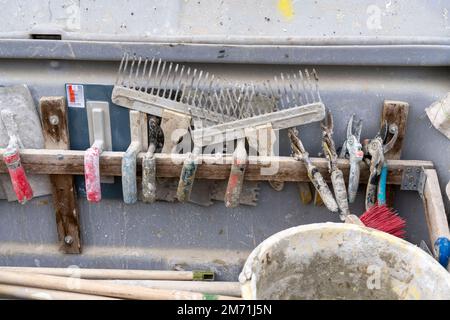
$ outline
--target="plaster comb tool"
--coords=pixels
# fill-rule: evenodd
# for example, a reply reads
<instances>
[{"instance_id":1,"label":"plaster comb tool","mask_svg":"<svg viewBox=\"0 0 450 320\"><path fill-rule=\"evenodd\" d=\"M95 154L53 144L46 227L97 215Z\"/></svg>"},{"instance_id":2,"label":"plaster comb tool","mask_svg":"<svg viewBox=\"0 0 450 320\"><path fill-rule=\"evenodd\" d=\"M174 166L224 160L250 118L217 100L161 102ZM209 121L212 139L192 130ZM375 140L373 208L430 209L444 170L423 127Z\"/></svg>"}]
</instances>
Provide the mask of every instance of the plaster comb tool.
<instances>
[{"instance_id":1,"label":"plaster comb tool","mask_svg":"<svg viewBox=\"0 0 450 320\"><path fill-rule=\"evenodd\" d=\"M323 102L319 101L312 101L305 104L286 104L282 102L279 108L271 109L260 109L252 103L237 104L238 108L237 112L238 120L226 122L222 124L196 129L192 132L193 138L198 144L205 145L212 142L238 140L243 139L257 128L270 124L273 130L277 130L322 120L325 114ZM252 101L252 95L264 95L262 90L257 89L255 86L250 84L245 87L244 100Z\"/></svg>"},{"instance_id":2,"label":"plaster comb tool","mask_svg":"<svg viewBox=\"0 0 450 320\"><path fill-rule=\"evenodd\" d=\"M309 158L309 154L304 147L302 142L298 136L298 132L295 127L299 125L322 120L325 118L325 106L321 100L318 85L318 76L314 69L311 73L307 70L303 73L300 69L298 74L280 74L280 77L274 77L274 82L277 87L275 91L270 81L266 83L272 97L279 101L282 110L294 110L300 108L306 112L307 117L309 113L309 121L297 122L290 121L283 127L288 129L288 136L291 142L291 148L295 159L304 163L308 172L308 176L328 209L333 212L338 212L338 206L327 184L318 170L312 163Z\"/></svg>"},{"instance_id":3,"label":"plaster comb tool","mask_svg":"<svg viewBox=\"0 0 450 320\"><path fill-rule=\"evenodd\" d=\"M202 130L203 127L214 126L214 122L209 121L204 117L202 117L197 114L192 113L194 128L191 132L191 136L193 141L193 150L184 161L177 190L177 199L182 202L187 201L190 199L198 163L198 158L204 146L211 146L223 144L225 141L216 136L212 137L204 142L202 137L194 134L195 130ZM217 114L221 114L221 122L236 118L238 114L238 109L236 103L239 93L232 89L219 85L211 86L211 90L206 99L203 103L209 105L211 109L214 109ZM241 146L239 146L240 150L242 151Z\"/></svg>"},{"instance_id":4,"label":"plaster comb tool","mask_svg":"<svg viewBox=\"0 0 450 320\"><path fill-rule=\"evenodd\" d=\"M144 58L125 54L120 63L117 79L112 92L112 101L117 105L163 118L165 111L169 111L189 117L194 116L208 122L218 123L224 116L216 106L207 103L207 97L212 87L223 81L208 72L167 61ZM172 138L165 135L165 140Z\"/></svg>"},{"instance_id":5,"label":"plaster comb tool","mask_svg":"<svg viewBox=\"0 0 450 320\"><path fill-rule=\"evenodd\" d=\"M120 64L116 82L112 94L112 101L120 106L162 118L160 126L164 136L164 144L161 153L173 153L178 142L190 128L193 115L207 122L217 123L222 120L224 116L220 111L218 105L209 103L208 95L212 87L217 86L222 80L209 73L199 69L189 67L160 59L151 59L139 57L125 53ZM154 162L146 161L146 173L144 183L148 186L149 178L154 170L150 167ZM144 192L150 196L149 202L154 201L154 190L150 193ZM150 150L148 161L154 151ZM185 200L179 197L181 201Z\"/></svg>"}]
</instances>

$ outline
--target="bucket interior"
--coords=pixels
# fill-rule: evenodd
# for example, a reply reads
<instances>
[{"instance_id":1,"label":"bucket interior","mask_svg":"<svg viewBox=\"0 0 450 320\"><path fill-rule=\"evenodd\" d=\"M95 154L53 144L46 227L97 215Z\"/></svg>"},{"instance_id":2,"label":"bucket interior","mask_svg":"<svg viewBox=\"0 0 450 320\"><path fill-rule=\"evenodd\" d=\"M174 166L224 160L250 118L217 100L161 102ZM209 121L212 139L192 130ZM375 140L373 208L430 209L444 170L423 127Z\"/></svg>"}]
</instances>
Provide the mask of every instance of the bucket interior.
<instances>
[{"instance_id":1,"label":"bucket interior","mask_svg":"<svg viewBox=\"0 0 450 320\"><path fill-rule=\"evenodd\" d=\"M428 299L450 298L450 276L435 260L420 249L402 240L386 234L366 228L351 225L328 223L293 228L280 232L263 242L248 259L240 278L244 297L260 299Z\"/></svg>"}]
</instances>

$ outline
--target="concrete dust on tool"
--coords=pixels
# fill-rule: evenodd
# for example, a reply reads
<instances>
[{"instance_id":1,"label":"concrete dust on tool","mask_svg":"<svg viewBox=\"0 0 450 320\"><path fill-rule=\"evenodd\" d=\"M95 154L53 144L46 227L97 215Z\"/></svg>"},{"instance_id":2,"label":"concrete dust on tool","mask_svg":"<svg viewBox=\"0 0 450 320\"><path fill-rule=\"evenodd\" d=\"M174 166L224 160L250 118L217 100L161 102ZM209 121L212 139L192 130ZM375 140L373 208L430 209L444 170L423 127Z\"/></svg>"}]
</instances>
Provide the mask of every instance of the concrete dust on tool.
<instances>
[{"instance_id":1,"label":"concrete dust on tool","mask_svg":"<svg viewBox=\"0 0 450 320\"><path fill-rule=\"evenodd\" d=\"M333 138L333 127L334 129L333 117L331 111L328 111L325 119L321 122L322 134L322 146L325 156L328 160L328 170L330 174L335 197L339 208L340 216L341 220L345 222L345 217L350 214L348 201L347 198L347 193L342 171L337 167L337 162L338 156L336 151L335 144Z\"/></svg>"},{"instance_id":2,"label":"concrete dust on tool","mask_svg":"<svg viewBox=\"0 0 450 320\"><path fill-rule=\"evenodd\" d=\"M155 117L161 117L161 121L158 127L162 130L164 138L164 144L161 153L174 153L176 145L191 128L191 118L196 117L205 122L214 124L235 119L234 109L225 102L230 101L224 89L226 81L209 72L160 59L149 59L125 53L120 64L115 85L112 94L112 101L120 106L146 113ZM194 187L194 181L197 165L194 160L201 150L196 147L186 160L178 184L177 199L182 202L187 201L204 206L212 205L211 181L198 180ZM158 197L158 187L168 187L168 183L161 183L151 175L156 171L154 163L151 159L154 147L150 145L150 152L147 152L143 162L144 174L142 182L144 189L143 196L146 202L154 202ZM163 193L169 195L168 200L172 201L170 192Z\"/></svg>"},{"instance_id":3,"label":"concrete dust on tool","mask_svg":"<svg viewBox=\"0 0 450 320\"><path fill-rule=\"evenodd\" d=\"M363 159L364 155L360 141L360 137L362 128L362 120L355 119L355 115L353 114L347 124L346 139L341 149L340 158L348 158L350 162L350 167L348 187L348 202L353 203L356 197L359 185L360 175L360 163Z\"/></svg>"},{"instance_id":4,"label":"concrete dust on tool","mask_svg":"<svg viewBox=\"0 0 450 320\"><path fill-rule=\"evenodd\" d=\"M300 69L298 74L285 75L280 73L280 77L274 77L275 88L269 80L265 84L268 93L274 101L274 105L280 108L281 112L292 112L291 116L286 117L285 121L279 121L273 128L288 128L288 136L290 141L293 157L297 160L303 162L308 172L308 176L327 208L332 212L338 212L338 206L329 188L318 169L312 163L309 157L309 154L304 147L302 141L300 140L296 126L325 119L325 107L320 96L318 84L318 77L316 72L313 68L312 72L305 70L304 74Z\"/></svg>"},{"instance_id":5,"label":"concrete dust on tool","mask_svg":"<svg viewBox=\"0 0 450 320\"><path fill-rule=\"evenodd\" d=\"M8 87L0 87L0 110L9 110L15 113L15 119L18 129L18 136L24 148L31 149L44 149L44 140L39 116L28 87L24 85L17 85ZM51 194L51 185L48 175L26 175L35 197ZM0 174L0 199L6 199L9 201L16 201L17 197L11 182L10 177L6 174ZM6 129L0 120L0 147L5 147L8 145L10 138Z\"/></svg>"},{"instance_id":6,"label":"concrete dust on tool","mask_svg":"<svg viewBox=\"0 0 450 320\"><path fill-rule=\"evenodd\" d=\"M12 186L18 201L20 204L24 204L33 198L33 191L26 176L25 171L21 163L19 149L23 148L23 145L18 135L18 129L15 117L16 116L10 109L0 110L0 118L10 138L8 145L3 155L3 160L8 170Z\"/></svg>"}]
</instances>

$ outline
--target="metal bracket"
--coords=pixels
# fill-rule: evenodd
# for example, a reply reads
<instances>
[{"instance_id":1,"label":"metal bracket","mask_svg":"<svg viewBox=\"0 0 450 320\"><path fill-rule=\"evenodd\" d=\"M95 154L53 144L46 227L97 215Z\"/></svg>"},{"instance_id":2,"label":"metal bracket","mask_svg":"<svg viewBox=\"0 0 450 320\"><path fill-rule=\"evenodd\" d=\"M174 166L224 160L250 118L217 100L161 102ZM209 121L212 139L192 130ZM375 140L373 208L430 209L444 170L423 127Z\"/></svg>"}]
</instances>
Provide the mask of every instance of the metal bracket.
<instances>
[{"instance_id":1,"label":"metal bracket","mask_svg":"<svg viewBox=\"0 0 450 320\"><path fill-rule=\"evenodd\" d=\"M426 175L423 167L411 166L409 167L405 167L403 170L402 180L400 188L402 190L406 190L417 191L422 199L426 180Z\"/></svg>"}]
</instances>

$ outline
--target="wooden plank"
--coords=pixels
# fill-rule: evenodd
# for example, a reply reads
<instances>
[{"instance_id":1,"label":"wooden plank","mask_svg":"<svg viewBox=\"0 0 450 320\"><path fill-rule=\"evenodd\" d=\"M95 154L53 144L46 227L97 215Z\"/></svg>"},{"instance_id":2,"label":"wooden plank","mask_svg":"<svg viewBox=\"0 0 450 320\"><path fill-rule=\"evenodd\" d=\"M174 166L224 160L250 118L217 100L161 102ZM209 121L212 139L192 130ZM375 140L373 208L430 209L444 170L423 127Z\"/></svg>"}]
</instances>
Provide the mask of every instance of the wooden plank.
<instances>
[{"instance_id":1,"label":"wooden plank","mask_svg":"<svg viewBox=\"0 0 450 320\"><path fill-rule=\"evenodd\" d=\"M389 124L395 123L398 128L398 136L396 140L392 149L388 151L385 155L385 159L392 159L397 160L401 158L401 154L403 141L406 133L407 121L409 110L409 103L400 101L385 100L383 104L383 110L381 120L381 124L382 126L385 120ZM394 203L394 188L389 186L386 189L386 201L388 206L392 207ZM388 139L392 138L392 134L388 133Z\"/></svg>"},{"instance_id":2,"label":"wooden plank","mask_svg":"<svg viewBox=\"0 0 450 320\"><path fill-rule=\"evenodd\" d=\"M28 172L38 174L63 174L84 175L84 151L69 150L21 149L22 164ZM249 164L246 171L245 179L256 181L278 180L282 181L305 182L309 181L305 166L291 157L249 156ZM204 179L216 179L220 180L227 179L229 176L232 159L230 155L219 158L205 155L199 157L200 163L195 178ZM157 153L155 155L158 177L179 177L182 165L187 155L181 154L167 154ZM388 184L400 185L404 166L418 166L427 169L434 169L432 161L410 160L386 160L389 168ZM121 163L124 152L105 152L100 155L100 168L103 175L121 176ZM325 158L310 158L312 162L327 181L330 181L327 167L328 163ZM271 167L271 162L278 162L279 170L275 175L261 175L261 167ZM344 172L344 177L348 177L349 163L348 159L338 159L337 165ZM361 163L361 181L368 181L368 168L365 163ZM143 152L137 155L137 171L141 172L141 163L145 153ZM6 172L6 166L0 162L0 173ZM5 152L0 149L0 156Z\"/></svg>"},{"instance_id":3,"label":"wooden plank","mask_svg":"<svg viewBox=\"0 0 450 320\"><path fill-rule=\"evenodd\" d=\"M79 220L79 212L74 184L74 179L70 172L63 172L66 174L52 174L52 170L49 170L52 189L56 220L58 237L60 244L60 251L70 254L76 254L81 253L81 246ZM69 136L67 123L66 106L65 101L63 97L42 97L40 100L40 106L44 139L46 149L52 149L65 150L69 149Z\"/></svg>"},{"instance_id":4,"label":"wooden plank","mask_svg":"<svg viewBox=\"0 0 450 320\"><path fill-rule=\"evenodd\" d=\"M433 246L438 238L443 237L450 239L450 232L441 191L436 170L432 169L425 169L426 180L425 184L423 200L425 209L425 214L429 232L431 244Z\"/></svg>"}]
</instances>

